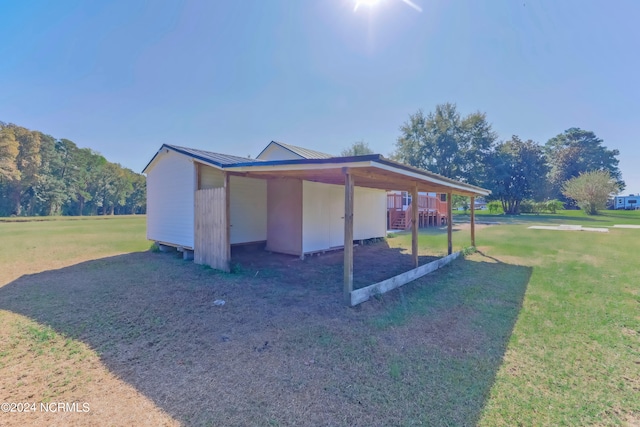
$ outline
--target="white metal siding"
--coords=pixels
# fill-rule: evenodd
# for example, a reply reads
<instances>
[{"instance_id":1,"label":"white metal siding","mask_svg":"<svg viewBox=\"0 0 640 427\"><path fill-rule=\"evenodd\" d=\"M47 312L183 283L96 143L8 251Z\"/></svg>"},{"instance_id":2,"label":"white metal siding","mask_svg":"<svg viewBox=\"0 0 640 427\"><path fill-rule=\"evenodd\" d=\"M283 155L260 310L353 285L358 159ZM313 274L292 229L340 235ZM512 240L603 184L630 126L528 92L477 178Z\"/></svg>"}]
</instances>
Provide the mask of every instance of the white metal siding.
<instances>
[{"instance_id":1,"label":"white metal siding","mask_svg":"<svg viewBox=\"0 0 640 427\"><path fill-rule=\"evenodd\" d=\"M343 245L344 237L340 240L340 228L343 237L344 233L343 224L344 200L344 187L336 185L324 184L307 181L303 181L302 209L303 219L303 253L325 250L335 246Z\"/></svg>"},{"instance_id":2,"label":"white metal siding","mask_svg":"<svg viewBox=\"0 0 640 427\"><path fill-rule=\"evenodd\" d=\"M184 155L169 150L160 154L156 159L150 170L147 171L147 239L163 242L178 246L193 248L194 242L194 209L195 169L192 160Z\"/></svg>"},{"instance_id":3,"label":"white metal siding","mask_svg":"<svg viewBox=\"0 0 640 427\"><path fill-rule=\"evenodd\" d=\"M220 188L224 186L224 174L222 171L206 165L201 164L199 165L200 181L200 189Z\"/></svg>"},{"instance_id":4,"label":"white metal siding","mask_svg":"<svg viewBox=\"0 0 640 427\"><path fill-rule=\"evenodd\" d=\"M303 157L296 154L289 150L275 144L271 144L268 148L263 151L258 157L258 159L263 160L287 160L302 159Z\"/></svg>"},{"instance_id":5,"label":"white metal siding","mask_svg":"<svg viewBox=\"0 0 640 427\"><path fill-rule=\"evenodd\" d=\"M366 239L386 236L386 228L387 200L386 191L366 188L356 186L354 192L354 240Z\"/></svg>"},{"instance_id":6,"label":"white metal siding","mask_svg":"<svg viewBox=\"0 0 640 427\"><path fill-rule=\"evenodd\" d=\"M230 221L231 225L230 236L230 240L231 244L243 243L261 241L267 241L267 184L265 180L233 176L230 176Z\"/></svg>"},{"instance_id":7,"label":"white metal siding","mask_svg":"<svg viewBox=\"0 0 640 427\"><path fill-rule=\"evenodd\" d=\"M323 250L344 245L344 186L317 183L304 181L303 186L303 249L305 253ZM354 192L354 240L386 236L386 191L355 187Z\"/></svg>"}]
</instances>

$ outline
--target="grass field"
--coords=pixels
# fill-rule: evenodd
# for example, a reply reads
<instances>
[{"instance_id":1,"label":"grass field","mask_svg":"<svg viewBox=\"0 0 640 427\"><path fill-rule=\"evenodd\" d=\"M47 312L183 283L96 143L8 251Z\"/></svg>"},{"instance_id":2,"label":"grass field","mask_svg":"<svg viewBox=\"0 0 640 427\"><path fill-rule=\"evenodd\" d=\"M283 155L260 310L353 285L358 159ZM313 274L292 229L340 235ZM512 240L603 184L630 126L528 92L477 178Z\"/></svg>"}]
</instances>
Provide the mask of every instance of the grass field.
<instances>
[{"instance_id":1,"label":"grass field","mask_svg":"<svg viewBox=\"0 0 640 427\"><path fill-rule=\"evenodd\" d=\"M360 425L364 426L411 425L640 425L640 290L636 271L640 229L613 229L608 233L566 232L526 229L532 223L579 224L599 227L616 224L640 224L637 212L607 212L596 219L565 211L557 215L506 217L481 216L482 220L507 224L477 229L478 251L439 271L354 309L342 306L341 282L327 279L333 271L331 256L284 260L287 270L254 265L243 258L236 274L221 274L170 255L150 252L144 236L144 217L78 221L0 222L0 237L5 250L0 253L0 402L84 402L90 405L89 413L0 413L0 425ZM431 229L420 234L421 255L438 255L446 251L446 232ZM401 234L388 238L388 248L404 251L410 246L410 235ZM372 248L356 248L356 269L366 267ZM454 231L454 249L469 245L468 231ZM214 306L215 299L225 299L225 306Z\"/></svg>"}]
</instances>

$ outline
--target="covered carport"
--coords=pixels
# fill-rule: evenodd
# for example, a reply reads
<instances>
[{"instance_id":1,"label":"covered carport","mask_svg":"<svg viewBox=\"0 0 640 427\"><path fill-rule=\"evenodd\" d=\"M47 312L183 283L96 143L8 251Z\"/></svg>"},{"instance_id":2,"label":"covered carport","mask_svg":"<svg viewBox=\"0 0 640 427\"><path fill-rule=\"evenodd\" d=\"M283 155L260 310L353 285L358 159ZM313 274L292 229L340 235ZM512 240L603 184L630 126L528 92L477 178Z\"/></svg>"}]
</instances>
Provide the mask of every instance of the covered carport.
<instances>
[{"instance_id":1,"label":"covered carport","mask_svg":"<svg viewBox=\"0 0 640 427\"><path fill-rule=\"evenodd\" d=\"M353 270L354 190L355 186L385 190L398 190L410 192L414 200L418 200L418 192L433 192L447 194L448 203L447 224L448 258L452 259L457 254L452 254L452 222L451 199L453 194L470 197L471 215L471 244L475 247L475 221L474 202L476 196L485 196L491 193L487 190L387 159L380 154L371 155L322 159L309 159L251 162L235 164L224 167L226 174L263 179L296 179L344 186L344 274L343 278L344 300L347 305L352 306L366 300L371 294L385 292L415 279L440 266L444 262L431 266L419 266L418 257L418 228L416 223L418 216L418 204L413 202L411 219L412 225L412 257L414 269L369 287L353 292Z\"/></svg>"}]
</instances>

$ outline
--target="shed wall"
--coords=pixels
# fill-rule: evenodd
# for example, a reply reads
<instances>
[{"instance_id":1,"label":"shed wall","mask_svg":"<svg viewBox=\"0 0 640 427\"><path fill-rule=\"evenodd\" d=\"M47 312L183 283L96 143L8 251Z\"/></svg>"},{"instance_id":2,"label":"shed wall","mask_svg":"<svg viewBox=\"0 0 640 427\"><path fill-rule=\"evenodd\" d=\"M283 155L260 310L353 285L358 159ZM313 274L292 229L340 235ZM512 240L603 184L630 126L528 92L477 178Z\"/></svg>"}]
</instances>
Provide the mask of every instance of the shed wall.
<instances>
[{"instance_id":1,"label":"shed wall","mask_svg":"<svg viewBox=\"0 0 640 427\"><path fill-rule=\"evenodd\" d=\"M198 189L204 189L219 188L224 186L224 172L218 169L202 164L198 164L198 181L199 185Z\"/></svg>"},{"instance_id":2,"label":"shed wall","mask_svg":"<svg viewBox=\"0 0 640 427\"><path fill-rule=\"evenodd\" d=\"M304 158L294 153L293 152L275 144L272 144L266 148L258 157L259 160L286 160L301 159Z\"/></svg>"},{"instance_id":3,"label":"shed wall","mask_svg":"<svg viewBox=\"0 0 640 427\"><path fill-rule=\"evenodd\" d=\"M153 167L147 171L147 239L193 249L194 243L194 210L195 174L194 164L190 158L167 149L168 152L161 153L155 161Z\"/></svg>"},{"instance_id":4,"label":"shed wall","mask_svg":"<svg viewBox=\"0 0 640 427\"><path fill-rule=\"evenodd\" d=\"M344 186L303 181L303 252L306 253L325 250L335 247L340 247L344 245ZM354 188L354 240L382 237L386 236L386 191L358 187Z\"/></svg>"},{"instance_id":5,"label":"shed wall","mask_svg":"<svg viewBox=\"0 0 640 427\"><path fill-rule=\"evenodd\" d=\"M354 190L354 240L384 237L386 236L386 230L387 200L386 191L366 188L356 186Z\"/></svg>"},{"instance_id":6,"label":"shed wall","mask_svg":"<svg viewBox=\"0 0 640 427\"><path fill-rule=\"evenodd\" d=\"M260 179L230 176L230 243L234 244L263 241L267 240L267 181Z\"/></svg>"},{"instance_id":7,"label":"shed wall","mask_svg":"<svg viewBox=\"0 0 640 427\"><path fill-rule=\"evenodd\" d=\"M326 250L344 245L344 190L343 186L304 181L303 184L302 217L303 239L303 253Z\"/></svg>"},{"instance_id":8,"label":"shed wall","mask_svg":"<svg viewBox=\"0 0 640 427\"><path fill-rule=\"evenodd\" d=\"M301 255L302 251L302 181L291 179L274 179L267 182L267 250L294 255Z\"/></svg>"}]
</instances>

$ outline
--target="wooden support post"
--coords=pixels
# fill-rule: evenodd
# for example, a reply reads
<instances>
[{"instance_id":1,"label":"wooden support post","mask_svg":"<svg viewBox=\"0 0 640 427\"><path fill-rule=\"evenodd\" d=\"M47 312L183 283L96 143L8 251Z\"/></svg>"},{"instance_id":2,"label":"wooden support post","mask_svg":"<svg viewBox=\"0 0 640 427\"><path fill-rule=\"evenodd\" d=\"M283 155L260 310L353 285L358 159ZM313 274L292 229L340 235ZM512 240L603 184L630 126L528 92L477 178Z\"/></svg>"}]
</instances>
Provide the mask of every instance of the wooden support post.
<instances>
[{"instance_id":1,"label":"wooden support post","mask_svg":"<svg viewBox=\"0 0 640 427\"><path fill-rule=\"evenodd\" d=\"M475 242L475 197L471 195L470 200L470 211L471 215L470 219L471 241L471 246L475 247L476 243Z\"/></svg>"},{"instance_id":2,"label":"wooden support post","mask_svg":"<svg viewBox=\"0 0 640 427\"><path fill-rule=\"evenodd\" d=\"M231 255L230 232L231 223L230 214L230 175L225 172L224 175L225 199L225 210L226 238L225 251L226 249L226 267L225 271L230 272L231 270Z\"/></svg>"},{"instance_id":3,"label":"wooden support post","mask_svg":"<svg viewBox=\"0 0 640 427\"><path fill-rule=\"evenodd\" d=\"M447 195L447 226L448 248L448 254L451 255L452 253L452 198L452 194L450 191Z\"/></svg>"},{"instance_id":4,"label":"wooden support post","mask_svg":"<svg viewBox=\"0 0 640 427\"><path fill-rule=\"evenodd\" d=\"M345 199L344 222L344 300L347 305L351 307L351 293L353 289L353 227L354 195L354 178L349 169L344 167L343 172L345 175Z\"/></svg>"},{"instance_id":5,"label":"wooden support post","mask_svg":"<svg viewBox=\"0 0 640 427\"><path fill-rule=\"evenodd\" d=\"M412 215L412 260L415 268L417 268L419 264L418 255L418 236L419 220L418 222L419 208L418 193L417 184L414 185L411 191L412 199L411 203Z\"/></svg>"}]
</instances>

